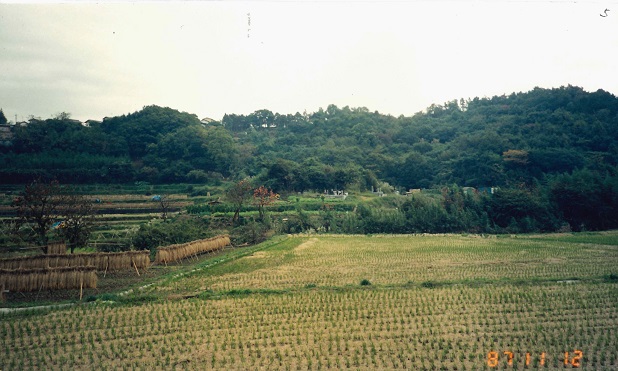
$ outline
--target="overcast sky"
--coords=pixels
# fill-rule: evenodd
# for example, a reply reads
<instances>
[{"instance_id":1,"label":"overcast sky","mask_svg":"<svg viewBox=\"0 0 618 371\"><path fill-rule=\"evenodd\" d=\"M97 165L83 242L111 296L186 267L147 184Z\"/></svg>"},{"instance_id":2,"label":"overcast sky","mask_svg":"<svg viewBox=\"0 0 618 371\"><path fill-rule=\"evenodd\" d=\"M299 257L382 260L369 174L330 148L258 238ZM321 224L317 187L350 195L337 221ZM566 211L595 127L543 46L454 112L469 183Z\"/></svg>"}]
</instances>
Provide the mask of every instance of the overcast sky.
<instances>
[{"instance_id":1,"label":"overcast sky","mask_svg":"<svg viewBox=\"0 0 618 371\"><path fill-rule=\"evenodd\" d=\"M0 106L9 120L24 119L31 115L47 118L64 110L79 120L96 119L134 112L146 105L161 105L219 120L226 113L248 114L263 107L279 113L312 112L330 105L364 107L397 116L414 114L430 105L454 99L491 96L530 90L536 86L548 88L571 84L592 92L602 88L618 96L618 1L440 1L236 2L123 2L112 4L8 3L0 0Z\"/></svg>"}]
</instances>

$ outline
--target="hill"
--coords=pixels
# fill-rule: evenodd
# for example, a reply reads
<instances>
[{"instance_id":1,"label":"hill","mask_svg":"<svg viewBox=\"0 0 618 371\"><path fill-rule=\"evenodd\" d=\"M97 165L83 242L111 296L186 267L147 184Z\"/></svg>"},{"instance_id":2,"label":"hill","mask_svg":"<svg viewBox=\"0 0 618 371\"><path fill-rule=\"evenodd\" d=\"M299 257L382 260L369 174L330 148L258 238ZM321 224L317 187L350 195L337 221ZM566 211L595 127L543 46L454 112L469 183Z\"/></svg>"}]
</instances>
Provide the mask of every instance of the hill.
<instances>
[{"instance_id":1,"label":"hill","mask_svg":"<svg viewBox=\"0 0 618 371\"><path fill-rule=\"evenodd\" d=\"M618 156L618 99L604 90L589 93L578 87L569 86L556 89L535 89L525 93L447 102L442 105L434 105L410 117L385 115L368 109L331 106L310 114L278 114L265 109L246 115L225 115L221 122L202 123L195 115L157 106L148 106L135 113L108 118L87 128L67 118L37 120L26 126L14 128L12 145L2 147L2 182L25 182L36 176L57 177L61 181L75 183L145 181L160 183L185 181L206 182L229 176L258 175L278 191L342 188L354 185L365 190L383 180L402 188L426 188L454 183L463 186L511 186L543 179L546 175L566 173L585 168L597 172L615 172Z\"/></svg>"},{"instance_id":2,"label":"hill","mask_svg":"<svg viewBox=\"0 0 618 371\"><path fill-rule=\"evenodd\" d=\"M151 105L131 114L108 118L85 127L66 115L48 120L31 120L29 125L14 127L12 143L0 149L2 183L24 183L36 178L54 178L66 183L122 183L138 181L162 184L184 182L217 185L226 180L236 180L251 176L256 186L264 185L279 193L288 194L310 190L321 192L332 189L362 191L380 188L387 192L432 188L443 195L443 205L460 211L472 207L481 230L517 226L513 231L555 230L567 222L574 230L616 228L618 224L618 98L606 91L587 92L578 87L568 86L554 89L536 88L529 92L448 102L430 107L410 117L395 117L359 108L329 106L314 113L278 114L265 109L247 115L226 114L220 122L200 121L196 115ZM474 205L457 199L462 187L502 189L492 201ZM436 218L432 231L468 230L463 213L454 213L455 223L445 223ZM421 207L418 200L407 207L407 211ZM484 212L490 215L486 222L482 222Z\"/></svg>"},{"instance_id":3,"label":"hill","mask_svg":"<svg viewBox=\"0 0 618 371\"><path fill-rule=\"evenodd\" d=\"M529 92L497 97L447 102L443 105L433 105L411 117L393 117L363 108L339 108L333 105L310 115L278 115L263 110L247 116L226 115L222 121L223 125L240 139L238 143L255 148L252 162L263 163L269 170L268 178L273 179L276 188L291 188L301 191L306 183L301 169L321 168L322 172L332 176L306 188L327 188L374 174L377 178L403 188L422 188L455 183L461 186L506 186L541 179L546 175L570 172L576 169L586 168L598 171L615 170L618 152L618 98L604 91L588 93L577 87L570 86L557 89L535 89ZM339 180L336 170L342 170L350 179Z\"/></svg>"}]
</instances>

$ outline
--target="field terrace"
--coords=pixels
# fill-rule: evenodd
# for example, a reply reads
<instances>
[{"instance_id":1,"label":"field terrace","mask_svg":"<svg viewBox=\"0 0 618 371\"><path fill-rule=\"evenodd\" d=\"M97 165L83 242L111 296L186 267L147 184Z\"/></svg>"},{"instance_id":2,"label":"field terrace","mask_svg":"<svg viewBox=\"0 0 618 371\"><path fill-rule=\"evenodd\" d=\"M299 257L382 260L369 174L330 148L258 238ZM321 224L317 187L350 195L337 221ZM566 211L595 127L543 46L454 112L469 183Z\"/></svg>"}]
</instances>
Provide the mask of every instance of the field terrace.
<instances>
[{"instance_id":1,"label":"field terrace","mask_svg":"<svg viewBox=\"0 0 618 371\"><path fill-rule=\"evenodd\" d=\"M485 238L474 236L329 236L289 237L254 249L242 256L157 283L131 303L116 304L105 302L31 315L5 315L0 323L0 343L4 352L0 362L1 369L249 369L406 369L425 370L546 369L575 368L590 370L618 370L618 283L611 272L618 260L617 233L588 235L585 239L568 235ZM372 284L359 285L364 278Z\"/></svg>"}]
</instances>

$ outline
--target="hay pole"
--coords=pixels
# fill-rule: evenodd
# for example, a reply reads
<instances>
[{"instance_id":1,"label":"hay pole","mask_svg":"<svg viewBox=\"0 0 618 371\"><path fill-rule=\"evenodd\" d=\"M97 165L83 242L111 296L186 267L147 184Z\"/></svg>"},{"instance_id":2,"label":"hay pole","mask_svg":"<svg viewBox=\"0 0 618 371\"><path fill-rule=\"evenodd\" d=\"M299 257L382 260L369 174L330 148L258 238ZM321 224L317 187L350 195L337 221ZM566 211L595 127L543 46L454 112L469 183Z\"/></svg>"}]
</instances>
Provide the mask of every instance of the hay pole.
<instances>
[{"instance_id":1,"label":"hay pole","mask_svg":"<svg viewBox=\"0 0 618 371\"><path fill-rule=\"evenodd\" d=\"M38 298L40 293L43 287L44 283L43 279L42 281L41 279L41 284L36 296L35 301L38 301Z\"/></svg>"},{"instance_id":2,"label":"hay pole","mask_svg":"<svg viewBox=\"0 0 618 371\"><path fill-rule=\"evenodd\" d=\"M140 274L138 270L137 266L133 258L131 258L131 260L136 271L138 275L139 277L140 275Z\"/></svg>"}]
</instances>

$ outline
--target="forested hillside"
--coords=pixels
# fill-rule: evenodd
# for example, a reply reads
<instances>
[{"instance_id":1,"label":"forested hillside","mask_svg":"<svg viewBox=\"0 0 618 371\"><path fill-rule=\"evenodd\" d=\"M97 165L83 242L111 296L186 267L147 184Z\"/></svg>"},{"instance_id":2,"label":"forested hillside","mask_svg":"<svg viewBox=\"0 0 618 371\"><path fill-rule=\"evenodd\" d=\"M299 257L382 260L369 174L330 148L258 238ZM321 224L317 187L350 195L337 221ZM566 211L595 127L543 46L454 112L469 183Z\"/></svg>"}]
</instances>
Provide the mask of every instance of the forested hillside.
<instances>
[{"instance_id":1,"label":"forested hillside","mask_svg":"<svg viewBox=\"0 0 618 371\"><path fill-rule=\"evenodd\" d=\"M37 176L54 177L67 182L122 182L139 180L153 182L206 182L212 178L260 175L278 191L341 188L355 184L362 188L377 184L376 180L383 180L402 188L424 188L449 184L464 186L511 186L543 179L548 174L558 174L584 168L605 174L614 170L618 159L618 98L601 90L590 94L581 88L570 86L551 90L537 88L529 92L489 98L453 101L440 105L433 105L411 117L395 117L360 108L330 106L310 114L281 114L262 109L249 115L225 115L221 123L202 124L196 115L150 105L139 112L105 119L102 123L86 127L67 119L33 120L28 126L14 127L13 145L2 147L2 182L23 182Z\"/></svg>"},{"instance_id":2,"label":"forested hillside","mask_svg":"<svg viewBox=\"0 0 618 371\"><path fill-rule=\"evenodd\" d=\"M141 111L96 122L87 127L65 117L30 121L29 125L13 127L12 144L2 146L0 175L3 183L23 183L36 178L55 178L64 183L107 183L141 181L156 183L188 182L215 184L224 179L237 180L251 175L257 184L264 185L280 193L330 189L365 190L377 187L387 188L385 182L402 192L410 188L497 187L501 190L492 200L492 221L505 227L514 216L519 220L533 215L543 230L554 229L563 219L573 226L585 224L594 229L618 226L618 98L606 91L587 92L578 87L568 86L555 89L536 89L524 93L449 102L432 106L410 117L385 115L368 109L331 106L313 113L280 114L264 109L248 115L225 114L221 122L200 121L196 115L156 106L144 107ZM500 217L501 208L505 210L503 221ZM546 215L560 216L551 220Z\"/></svg>"},{"instance_id":3,"label":"forested hillside","mask_svg":"<svg viewBox=\"0 0 618 371\"><path fill-rule=\"evenodd\" d=\"M262 110L248 116L226 115L223 120L223 125L238 138L238 143L254 150L244 169L256 171L261 163L269 169L273 178L284 180L277 188L293 188L298 191L308 186L301 172L320 167L322 173L332 178L329 184L311 184L309 188L328 188L339 180L336 170L352 179L362 174L375 174L378 178L405 188L422 188L455 183L462 186L510 186L542 179L544 175L564 173L583 168L604 172L612 170L618 158L618 99L605 91L587 93L575 86L552 90L536 89L530 92L490 98L448 102L441 106L434 105L412 117L394 117L372 112L365 108L339 108L333 105L310 115L281 115Z\"/></svg>"}]
</instances>

